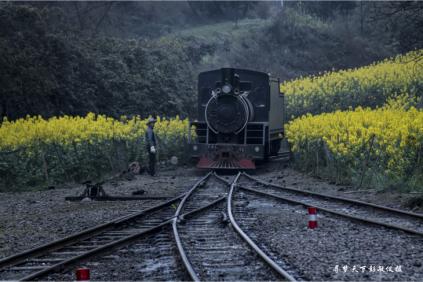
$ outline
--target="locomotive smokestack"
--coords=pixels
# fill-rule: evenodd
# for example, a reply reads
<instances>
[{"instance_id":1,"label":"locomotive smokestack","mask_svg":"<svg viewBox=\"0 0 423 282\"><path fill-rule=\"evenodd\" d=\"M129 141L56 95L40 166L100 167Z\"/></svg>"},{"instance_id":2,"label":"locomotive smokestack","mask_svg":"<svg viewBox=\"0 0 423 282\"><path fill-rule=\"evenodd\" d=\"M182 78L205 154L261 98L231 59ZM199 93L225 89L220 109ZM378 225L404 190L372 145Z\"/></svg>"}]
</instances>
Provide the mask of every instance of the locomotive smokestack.
<instances>
[{"instance_id":1,"label":"locomotive smokestack","mask_svg":"<svg viewBox=\"0 0 423 282\"><path fill-rule=\"evenodd\" d=\"M223 68L222 71L222 85L227 84L233 85L234 69L228 68Z\"/></svg>"},{"instance_id":2,"label":"locomotive smokestack","mask_svg":"<svg viewBox=\"0 0 423 282\"><path fill-rule=\"evenodd\" d=\"M236 71L235 70L230 68L223 68L221 69L222 73L222 86L225 85L230 85L231 87L231 89L238 89L239 92L240 79L238 74L234 72Z\"/></svg>"}]
</instances>

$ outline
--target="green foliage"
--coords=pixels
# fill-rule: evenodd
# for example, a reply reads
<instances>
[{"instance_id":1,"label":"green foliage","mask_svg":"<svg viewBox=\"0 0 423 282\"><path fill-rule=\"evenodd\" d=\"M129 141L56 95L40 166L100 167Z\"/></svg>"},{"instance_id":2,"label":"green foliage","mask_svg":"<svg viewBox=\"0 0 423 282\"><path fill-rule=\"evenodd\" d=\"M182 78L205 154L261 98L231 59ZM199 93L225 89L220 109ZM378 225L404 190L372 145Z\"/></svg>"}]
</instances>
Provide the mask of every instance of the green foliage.
<instances>
[{"instance_id":1,"label":"green foliage","mask_svg":"<svg viewBox=\"0 0 423 282\"><path fill-rule=\"evenodd\" d=\"M176 40L169 43L136 40L128 41L119 39L99 38L89 40L68 37L64 34L51 34L45 27L46 23L38 10L31 6L0 6L0 24L5 28L0 31L0 48L5 56L0 56L0 83L2 87L2 94L0 98L0 116L7 116L12 119L28 115L41 114L46 117L63 114L82 115L88 112L105 113L117 117L123 114L139 114L143 116L154 114L169 116L180 114L185 116L192 112L192 105L195 98L193 86L194 82L193 68L190 58L191 50Z\"/></svg>"},{"instance_id":2,"label":"green foliage","mask_svg":"<svg viewBox=\"0 0 423 282\"><path fill-rule=\"evenodd\" d=\"M116 117L122 114L146 116L150 114L191 116L195 113L196 89L196 76L200 71L228 66L258 70L271 73L283 80L332 69L347 68L363 65L393 54L394 49L380 44L330 17L316 17L317 12L289 4L271 19L268 13L266 19L242 19L205 25L193 24L189 20L189 6L182 7L176 4L122 3L110 5L106 3L60 3L44 5L12 4L0 4L0 49L3 54L0 58L0 81L2 88L0 99L0 116L7 116L13 119L24 116L41 114L45 117L65 114L84 115L88 112L101 113ZM259 15L259 9L266 7L281 8L273 3L268 6L256 4L248 6L246 16ZM174 9L166 20L154 16L162 15L166 7ZM335 14L342 10L342 5L331 5ZM126 39L137 34L150 39ZM175 31L186 23L191 23L189 28ZM100 18L107 18L107 24L101 25ZM227 4L223 3L216 6L219 10ZM161 30L173 25L167 32Z\"/></svg>"}]
</instances>

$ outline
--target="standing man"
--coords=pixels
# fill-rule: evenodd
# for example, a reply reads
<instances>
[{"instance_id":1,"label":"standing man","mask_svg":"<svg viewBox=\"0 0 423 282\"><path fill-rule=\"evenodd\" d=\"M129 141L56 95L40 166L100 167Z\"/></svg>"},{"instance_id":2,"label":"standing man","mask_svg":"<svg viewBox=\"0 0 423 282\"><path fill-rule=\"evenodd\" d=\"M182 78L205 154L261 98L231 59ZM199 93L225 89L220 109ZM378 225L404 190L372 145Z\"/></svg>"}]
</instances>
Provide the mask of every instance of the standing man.
<instances>
[{"instance_id":1,"label":"standing man","mask_svg":"<svg viewBox=\"0 0 423 282\"><path fill-rule=\"evenodd\" d=\"M147 129L145 134L146 146L147 151L149 156L149 171L148 171L151 176L154 176L155 172L156 154L156 139L154 131L154 127L156 120L152 117L148 119L147 125Z\"/></svg>"}]
</instances>

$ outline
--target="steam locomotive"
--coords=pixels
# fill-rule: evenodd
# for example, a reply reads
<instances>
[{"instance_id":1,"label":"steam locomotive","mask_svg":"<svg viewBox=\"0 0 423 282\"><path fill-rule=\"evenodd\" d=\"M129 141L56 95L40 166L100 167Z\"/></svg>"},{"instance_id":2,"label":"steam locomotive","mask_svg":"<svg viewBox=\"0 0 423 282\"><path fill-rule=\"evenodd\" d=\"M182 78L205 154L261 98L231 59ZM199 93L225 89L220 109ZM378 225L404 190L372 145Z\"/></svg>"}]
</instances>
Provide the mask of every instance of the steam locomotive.
<instances>
[{"instance_id":1,"label":"steam locomotive","mask_svg":"<svg viewBox=\"0 0 423 282\"><path fill-rule=\"evenodd\" d=\"M279 80L266 73L243 69L223 68L216 70L208 71L200 73L198 79L198 119L190 123L195 127L195 139L191 139L188 146L192 157L198 159L197 168L214 169L255 169L255 163L259 160L266 160L269 156L276 155L279 151L284 134L284 95L280 91Z\"/></svg>"}]
</instances>

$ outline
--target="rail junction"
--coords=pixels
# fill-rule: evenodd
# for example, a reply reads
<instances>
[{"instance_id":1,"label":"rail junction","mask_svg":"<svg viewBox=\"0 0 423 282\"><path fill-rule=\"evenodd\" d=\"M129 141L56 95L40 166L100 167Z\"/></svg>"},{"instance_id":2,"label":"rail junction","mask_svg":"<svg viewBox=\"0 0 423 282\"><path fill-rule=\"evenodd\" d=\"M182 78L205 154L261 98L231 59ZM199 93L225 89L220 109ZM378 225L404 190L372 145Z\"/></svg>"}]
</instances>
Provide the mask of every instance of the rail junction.
<instances>
[{"instance_id":1,"label":"rail junction","mask_svg":"<svg viewBox=\"0 0 423 282\"><path fill-rule=\"evenodd\" d=\"M284 254L264 242L252 227L257 219L256 215L245 208L252 202L264 203L270 200L284 205L291 204L298 208L314 206L327 216L340 217L358 224L370 225L377 228L395 230L401 235L405 234L421 238L423 234L423 215L346 198L332 196L269 183L246 173L240 172L229 181L214 172L210 172L198 180L188 191L174 198L136 213L116 219L67 237L0 260L0 280L43 280L51 276L56 278L85 261L92 260L111 253L122 247L132 245L151 236L162 238L161 245L177 250L176 255L170 254L164 263L168 263L170 269L168 276L149 275L148 280L184 279L199 280L280 280L289 281L304 280L299 270L284 259ZM173 236L162 235L167 232Z\"/></svg>"}]
</instances>

